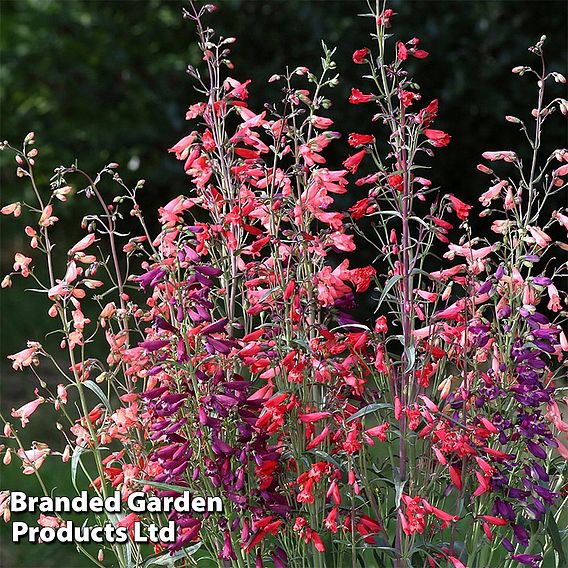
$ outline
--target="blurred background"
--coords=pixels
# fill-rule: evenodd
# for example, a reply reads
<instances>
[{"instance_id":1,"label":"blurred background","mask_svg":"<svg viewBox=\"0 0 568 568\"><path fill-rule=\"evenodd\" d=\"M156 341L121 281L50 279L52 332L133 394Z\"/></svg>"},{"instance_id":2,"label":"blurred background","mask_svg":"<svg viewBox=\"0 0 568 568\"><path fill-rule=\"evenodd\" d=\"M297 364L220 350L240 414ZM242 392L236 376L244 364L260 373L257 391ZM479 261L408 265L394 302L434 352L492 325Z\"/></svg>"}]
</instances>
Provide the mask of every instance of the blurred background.
<instances>
[{"instance_id":1,"label":"blurred background","mask_svg":"<svg viewBox=\"0 0 568 568\"><path fill-rule=\"evenodd\" d=\"M40 155L36 172L45 188L55 167L77 162L83 170L94 173L110 162L119 162L123 179L132 186L141 178L147 180L142 202L147 218L152 219L158 207L187 189L188 182L181 166L166 150L189 131L184 118L187 107L198 98L185 66L200 64L192 23L180 18L184 2L159 0L1 0L0 5L0 138L18 147L27 132L34 130ZM516 148L523 142L516 127L504 121L505 114L525 117L535 103L535 84L528 76L520 79L510 73L513 66L536 63L527 49L546 33L545 51L549 67L566 75L568 47L568 3L562 0L391 1L390 6L399 14L392 19L392 32L404 41L416 36L430 55L426 60L409 62L423 94L423 104L438 97L441 112L435 125L453 136L451 145L437 152L432 178L435 184L473 204L487 182L475 169L483 150ZM322 39L337 50L336 59L342 84L330 93L335 105L331 112L345 132L362 131L361 120L369 111L346 103L351 87L365 88L360 66L352 65L352 51L370 44L368 19L356 17L367 10L364 0L321 1L299 0L220 0L218 12L207 20L221 35L238 37L232 56L235 79L252 79L250 105L258 110L266 100L278 100L277 86L267 86L267 78L285 68L300 65L318 68ZM43 296L23 293L26 282L16 279L13 288L1 291L0 333L1 406L4 411L31 399L31 378L13 374L5 355L21 350L30 337L41 341L51 328ZM3 526L0 566L29 568L65 565L71 568L88 566L69 546L51 545L33 546L12 545ZM30 252L21 219L1 218L0 275L10 272L15 251ZM29 187L16 177L12 159L6 153L0 154L1 204L32 199ZM84 209L80 199L72 199L56 212L62 220L55 228L56 239L71 242L82 235L79 226ZM546 151L566 144L565 122L555 119L547 125L544 138ZM13 465L2 472L1 488L22 487ZM348 148L338 143L335 156L338 166ZM49 475L56 479L68 474L53 467ZM29 479L29 493L37 492L34 479ZM33 438L37 422L25 430ZM554 96L564 96L558 85Z\"/></svg>"}]
</instances>

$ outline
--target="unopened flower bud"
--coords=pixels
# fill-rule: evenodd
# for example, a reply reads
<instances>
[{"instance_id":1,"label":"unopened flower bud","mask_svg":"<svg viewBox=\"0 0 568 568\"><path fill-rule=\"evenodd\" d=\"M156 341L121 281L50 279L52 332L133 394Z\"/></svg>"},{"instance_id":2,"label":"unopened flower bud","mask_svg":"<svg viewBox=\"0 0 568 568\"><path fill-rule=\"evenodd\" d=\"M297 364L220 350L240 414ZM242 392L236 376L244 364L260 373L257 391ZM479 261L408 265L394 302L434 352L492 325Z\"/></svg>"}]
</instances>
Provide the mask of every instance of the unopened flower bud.
<instances>
[{"instance_id":1,"label":"unopened flower bud","mask_svg":"<svg viewBox=\"0 0 568 568\"><path fill-rule=\"evenodd\" d=\"M62 455L62 460L63 462L67 462L70 458L71 453L71 449L69 445L66 445L65 449Z\"/></svg>"},{"instance_id":2,"label":"unopened flower bud","mask_svg":"<svg viewBox=\"0 0 568 568\"><path fill-rule=\"evenodd\" d=\"M53 192L53 196L63 202L66 201L67 197L72 191L72 187L70 186L61 186L63 187L56 188Z\"/></svg>"},{"instance_id":3,"label":"unopened flower bud","mask_svg":"<svg viewBox=\"0 0 568 568\"><path fill-rule=\"evenodd\" d=\"M517 66L512 69L512 72L521 76L522 76L528 71L530 71L530 67L522 66Z\"/></svg>"},{"instance_id":4,"label":"unopened flower bud","mask_svg":"<svg viewBox=\"0 0 568 568\"><path fill-rule=\"evenodd\" d=\"M95 378L95 382L100 384L101 383L105 381L107 377L107 373L105 372L104 372L100 374Z\"/></svg>"}]
</instances>

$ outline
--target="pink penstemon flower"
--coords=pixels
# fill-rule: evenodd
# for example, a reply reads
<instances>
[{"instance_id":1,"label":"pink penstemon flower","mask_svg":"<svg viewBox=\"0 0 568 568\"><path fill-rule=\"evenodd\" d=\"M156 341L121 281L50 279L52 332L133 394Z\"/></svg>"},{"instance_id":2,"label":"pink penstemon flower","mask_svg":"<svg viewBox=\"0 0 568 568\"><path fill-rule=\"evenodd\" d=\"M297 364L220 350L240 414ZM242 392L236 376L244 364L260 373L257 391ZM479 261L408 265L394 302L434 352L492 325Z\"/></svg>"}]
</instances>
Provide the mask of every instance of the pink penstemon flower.
<instances>
[{"instance_id":1,"label":"pink penstemon flower","mask_svg":"<svg viewBox=\"0 0 568 568\"><path fill-rule=\"evenodd\" d=\"M39 406L45 402L45 399L41 397L29 402L17 409L12 409L11 416L20 419L23 428L29 422L29 417L36 411Z\"/></svg>"},{"instance_id":2,"label":"pink penstemon flower","mask_svg":"<svg viewBox=\"0 0 568 568\"><path fill-rule=\"evenodd\" d=\"M24 450L21 449L17 451L17 455L22 461L22 471L24 475L31 475L36 473L43 464L45 460L50 453L50 449L43 444L41 447Z\"/></svg>"}]
</instances>

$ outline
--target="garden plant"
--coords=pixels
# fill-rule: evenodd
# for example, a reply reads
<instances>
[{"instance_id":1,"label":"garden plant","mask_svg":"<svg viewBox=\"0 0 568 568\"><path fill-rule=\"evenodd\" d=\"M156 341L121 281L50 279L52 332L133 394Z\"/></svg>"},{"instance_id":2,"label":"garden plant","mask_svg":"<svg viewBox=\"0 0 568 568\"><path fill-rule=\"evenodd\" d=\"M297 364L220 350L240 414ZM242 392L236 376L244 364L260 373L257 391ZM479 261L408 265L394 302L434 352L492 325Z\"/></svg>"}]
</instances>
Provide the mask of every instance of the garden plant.
<instances>
[{"instance_id":1,"label":"garden plant","mask_svg":"<svg viewBox=\"0 0 568 568\"><path fill-rule=\"evenodd\" d=\"M567 118L568 101L548 94L566 84L564 76L546 67L546 37L539 38L510 80L534 82L535 98L523 116L505 116L506 127L518 130L518 148L487 148L478 167L487 183L466 203L428 179L437 152L460 141L435 126L443 107L432 93L423 93L407 70L429 56L419 38L396 37L396 13L385 2L352 4L365 9L371 35L351 57L363 73L348 99L360 113L360 132L345 132L331 102L339 77L333 49L322 44L321 67L284 69L267 80L281 92L281 99L252 109L247 102L249 90L262 88L239 76L230 59L235 37L219 37L213 29L215 5L189 4L183 15L196 30L202 65L188 68L198 94L187 109L187 134L170 148L187 178L187 191L159 208L160 232L153 234L138 201L145 180L131 187L122 180L119 164L110 163L92 176L76 164L57 167L48 187L38 183L35 168L41 154L32 131L19 149L5 141L2 149L15 155L17 176L32 186L36 201L5 204L3 215L26 218L28 247L15 255L13 272L3 277L2 288L9 288L15 278L25 278L29 293L46 295L52 307L39 317L52 318L60 349L51 353L37 336L10 357L14 370L29 368L37 378L27 403L3 416L2 458L6 465L17 459L23 474L36 476L42 496L59 494L41 475L55 459L67 462L74 489L101 497L142 491L162 500L184 494L220 497L222 512L103 512L89 515L88 525L123 527L176 524L174 542L75 544L90 562L99 567L210 566L247 568L406 567L566 567L565 537L568 447L566 413L566 299L568 211L549 206L568 186L568 149L542 155L541 143L548 122ZM68 250L60 250L51 236L61 210L69 199L84 201L83 238ZM55 446L27 439L25 427L41 405L53 405L61 443ZM38 514L45 540L69 521L65 513ZM339 164L329 159L329 145L349 147ZM10 491L0 493L0 509L10 523ZM57 370L60 383L53 387L41 377L45 367ZM356 250L363 246L373 251L373 262L362 266ZM477 235L471 217L482 217L491 230ZM354 204L343 211L334 195L354 195ZM101 343L107 350L103 359L92 353Z\"/></svg>"}]
</instances>

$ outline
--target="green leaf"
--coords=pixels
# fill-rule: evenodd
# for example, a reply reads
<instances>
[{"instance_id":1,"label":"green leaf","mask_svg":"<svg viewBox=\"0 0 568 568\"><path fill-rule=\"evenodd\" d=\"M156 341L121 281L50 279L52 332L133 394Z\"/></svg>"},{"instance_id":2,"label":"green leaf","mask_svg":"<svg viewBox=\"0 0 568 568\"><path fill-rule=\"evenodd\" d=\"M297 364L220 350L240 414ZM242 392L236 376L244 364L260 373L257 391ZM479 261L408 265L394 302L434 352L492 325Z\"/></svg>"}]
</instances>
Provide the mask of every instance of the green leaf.
<instances>
[{"instance_id":1,"label":"green leaf","mask_svg":"<svg viewBox=\"0 0 568 568\"><path fill-rule=\"evenodd\" d=\"M397 281L401 279L402 275L393 275L387 282L384 287L376 307L375 311L378 311L388 293L396 283Z\"/></svg>"},{"instance_id":2,"label":"green leaf","mask_svg":"<svg viewBox=\"0 0 568 568\"><path fill-rule=\"evenodd\" d=\"M100 387L96 383L91 380L87 380L80 383L89 389L96 394L103 403L108 410L112 412L112 408L108 399Z\"/></svg>"},{"instance_id":3,"label":"green leaf","mask_svg":"<svg viewBox=\"0 0 568 568\"><path fill-rule=\"evenodd\" d=\"M70 460L71 466L71 478L73 485L78 492L79 490L76 483L77 470L80 460L80 455L86 451L86 449L80 446L75 446Z\"/></svg>"},{"instance_id":4,"label":"green leaf","mask_svg":"<svg viewBox=\"0 0 568 568\"><path fill-rule=\"evenodd\" d=\"M350 323L346 324L340 325L330 330L333 332L343 329L347 328L351 328L360 329L364 331L370 331L370 329L368 326L361 324L353 323Z\"/></svg>"},{"instance_id":5,"label":"green leaf","mask_svg":"<svg viewBox=\"0 0 568 568\"><path fill-rule=\"evenodd\" d=\"M132 479L132 481L142 484L151 486L160 489L170 491L177 491L181 493L191 490L189 489L191 488L182 486L163 483L146 480L136 479Z\"/></svg>"},{"instance_id":6,"label":"green leaf","mask_svg":"<svg viewBox=\"0 0 568 568\"><path fill-rule=\"evenodd\" d=\"M431 226L422 219L416 216L412 216L409 218L421 224L428 230L432 229L431 228Z\"/></svg>"},{"instance_id":7,"label":"green leaf","mask_svg":"<svg viewBox=\"0 0 568 568\"><path fill-rule=\"evenodd\" d=\"M413 369L415 362L416 356L416 351L415 346L411 345L407 351L408 355L408 362L407 367L403 373L407 373Z\"/></svg>"},{"instance_id":8,"label":"green leaf","mask_svg":"<svg viewBox=\"0 0 568 568\"><path fill-rule=\"evenodd\" d=\"M392 409L393 407L391 403L372 403L360 409L352 415L345 421L348 423L360 417L385 408Z\"/></svg>"},{"instance_id":9,"label":"green leaf","mask_svg":"<svg viewBox=\"0 0 568 568\"><path fill-rule=\"evenodd\" d=\"M556 522L552 513L549 513L547 523L547 531L552 541L553 547L556 552L558 556L557 568L567 565L566 558L563 548L562 541L558 527Z\"/></svg>"},{"instance_id":10,"label":"green leaf","mask_svg":"<svg viewBox=\"0 0 568 568\"><path fill-rule=\"evenodd\" d=\"M407 480L402 481L400 478L400 473L398 469L399 468L395 468L394 482L396 495L395 496L395 505L397 509L400 505L401 499Z\"/></svg>"},{"instance_id":11,"label":"green leaf","mask_svg":"<svg viewBox=\"0 0 568 568\"><path fill-rule=\"evenodd\" d=\"M148 558L143 565L143 568L147 568L151 566L165 566L171 568L175 567L175 562L181 559L193 556L198 549L203 545L200 542L186 548L180 550L173 554L168 552L152 558Z\"/></svg>"},{"instance_id":12,"label":"green leaf","mask_svg":"<svg viewBox=\"0 0 568 568\"><path fill-rule=\"evenodd\" d=\"M327 453L323 451L319 450L312 450L309 452L324 460L334 465L338 470L342 469L341 465L332 457Z\"/></svg>"}]
</instances>

